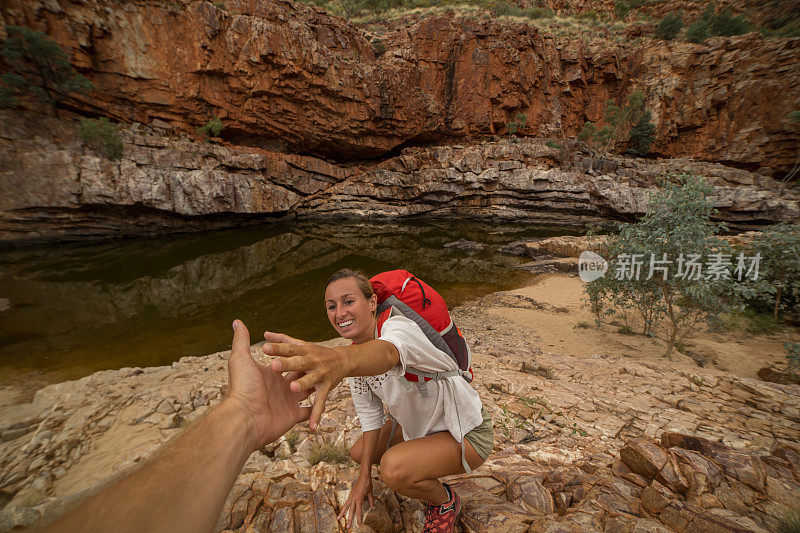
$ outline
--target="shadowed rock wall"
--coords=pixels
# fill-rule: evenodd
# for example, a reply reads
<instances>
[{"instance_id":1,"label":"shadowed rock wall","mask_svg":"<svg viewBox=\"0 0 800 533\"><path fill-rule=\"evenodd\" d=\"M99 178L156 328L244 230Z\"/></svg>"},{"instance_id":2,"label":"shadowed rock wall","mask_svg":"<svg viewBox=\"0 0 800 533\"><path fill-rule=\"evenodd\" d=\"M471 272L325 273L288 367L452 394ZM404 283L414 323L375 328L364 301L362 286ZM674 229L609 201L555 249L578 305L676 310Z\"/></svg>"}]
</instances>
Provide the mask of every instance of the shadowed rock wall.
<instances>
[{"instance_id":1,"label":"shadowed rock wall","mask_svg":"<svg viewBox=\"0 0 800 533\"><path fill-rule=\"evenodd\" d=\"M617 156L597 157L573 142L565 142L563 151L549 146L541 139L507 140L474 144L403 149L400 154L382 161L337 165L315 157L281 153L262 149L196 142L185 137L168 136L156 129L136 125L124 133L124 157L113 162L83 147L69 123L42 117L21 119L17 113L0 112L0 150L5 154L0 173L0 242L27 242L149 234L214 226L234 226L253 221L293 216L308 218L375 217L466 217L530 221L566 225L634 218L644 212L647 192L655 187L658 175L686 172L705 177L714 187L713 198L722 218L736 228L800 219L797 193L767 177L720 165L682 160L635 160Z\"/></svg>"}]
</instances>

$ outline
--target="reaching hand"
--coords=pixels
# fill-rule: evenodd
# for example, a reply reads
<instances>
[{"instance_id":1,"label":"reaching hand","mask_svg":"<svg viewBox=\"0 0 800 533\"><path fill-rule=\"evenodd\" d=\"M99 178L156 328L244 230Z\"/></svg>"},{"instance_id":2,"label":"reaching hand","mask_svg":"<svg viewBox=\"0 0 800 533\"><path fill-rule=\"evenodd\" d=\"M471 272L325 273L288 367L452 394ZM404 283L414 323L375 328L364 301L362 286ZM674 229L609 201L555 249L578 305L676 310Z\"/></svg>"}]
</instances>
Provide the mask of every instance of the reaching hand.
<instances>
[{"instance_id":1,"label":"reaching hand","mask_svg":"<svg viewBox=\"0 0 800 533\"><path fill-rule=\"evenodd\" d=\"M343 506L337 518L339 520L346 516L346 527L350 527L355 517L359 527L362 523L363 514L362 507L365 498L368 502L371 509L374 507L373 485L371 477L365 477L360 475L357 480L353 485L347 500Z\"/></svg>"},{"instance_id":2,"label":"reaching hand","mask_svg":"<svg viewBox=\"0 0 800 533\"><path fill-rule=\"evenodd\" d=\"M331 390L347 376L347 372L344 357L334 349L298 340L283 334L267 332L264 335L268 343L264 345L263 350L265 354L280 357L271 362L270 367L274 372L284 372L291 371L292 378L291 389L299 393L303 391L307 394L313 389L316 393L309 421L309 429L315 431L323 413L326 399Z\"/></svg>"},{"instance_id":3,"label":"reaching hand","mask_svg":"<svg viewBox=\"0 0 800 533\"><path fill-rule=\"evenodd\" d=\"M311 408L299 406L299 402L308 397L311 392L302 390L295 392L290 389L289 383L302 377L302 372L292 372L284 378L281 374L255 362L250 353L250 339L248 330L241 321L235 320L233 324L234 334L228 367L230 388L227 401L244 411L250 426L250 434L253 440L253 451L277 439L297 423L308 419L311 412Z\"/></svg>"}]
</instances>

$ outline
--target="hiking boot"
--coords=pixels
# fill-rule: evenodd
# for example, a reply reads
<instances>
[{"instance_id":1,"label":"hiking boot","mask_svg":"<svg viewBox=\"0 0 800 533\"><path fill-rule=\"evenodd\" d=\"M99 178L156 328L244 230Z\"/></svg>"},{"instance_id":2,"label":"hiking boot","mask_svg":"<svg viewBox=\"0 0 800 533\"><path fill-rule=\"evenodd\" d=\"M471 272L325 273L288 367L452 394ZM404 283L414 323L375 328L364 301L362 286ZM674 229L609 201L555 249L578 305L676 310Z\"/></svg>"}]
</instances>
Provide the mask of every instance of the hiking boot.
<instances>
[{"instance_id":1,"label":"hiking boot","mask_svg":"<svg viewBox=\"0 0 800 533\"><path fill-rule=\"evenodd\" d=\"M461 498L452 490L448 484L442 483L449 496L449 500L441 505L432 505L428 504L426 507L424 533L452 533L458 516L461 511Z\"/></svg>"}]
</instances>

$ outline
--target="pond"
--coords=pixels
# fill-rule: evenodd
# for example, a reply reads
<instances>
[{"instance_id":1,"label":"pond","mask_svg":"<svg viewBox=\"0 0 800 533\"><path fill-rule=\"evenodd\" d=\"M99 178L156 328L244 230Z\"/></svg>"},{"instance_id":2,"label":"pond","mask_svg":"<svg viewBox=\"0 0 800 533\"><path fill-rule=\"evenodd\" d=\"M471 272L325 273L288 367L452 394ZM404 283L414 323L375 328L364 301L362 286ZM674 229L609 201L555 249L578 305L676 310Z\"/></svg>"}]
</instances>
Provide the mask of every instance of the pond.
<instances>
[{"instance_id":1,"label":"pond","mask_svg":"<svg viewBox=\"0 0 800 533\"><path fill-rule=\"evenodd\" d=\"M486 294L524 285L533 275L515 268L524 260L498 253L497 247L515 240L569 233L563 229L521 224L495 224L457 220L420 222L300 222L154 239L132 239L80 245L64 245L11 249L0 252L0 382L48 383L77 378L105 368L166 365L186 355L202 355L230 348L230 322L240 317L251 330L252 342L260 341L265 328L312 341L322 341L335 336L321 303L325 280L341 267L360 268L368 274L404 267L441 292L451 307ZM487 245L483 250L470 252L443 246L462 238Z\"/></svg>"}]
</instances>

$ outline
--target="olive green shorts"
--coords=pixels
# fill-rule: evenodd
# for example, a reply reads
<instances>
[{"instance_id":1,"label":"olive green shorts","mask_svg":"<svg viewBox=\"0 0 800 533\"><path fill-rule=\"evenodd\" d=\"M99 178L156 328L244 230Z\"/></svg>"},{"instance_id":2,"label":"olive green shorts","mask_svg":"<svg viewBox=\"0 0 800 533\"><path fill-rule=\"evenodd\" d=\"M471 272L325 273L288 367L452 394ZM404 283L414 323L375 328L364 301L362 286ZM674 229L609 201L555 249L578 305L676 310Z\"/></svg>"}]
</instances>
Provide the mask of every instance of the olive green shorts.
<instances>
[{"instance_id":1,"label":"olive green shorts","mask_svg":"<svg viewBox=\"0 0 800 533\"><path fill-rule=\"evenodd\" d=\"M483 406L481 412L483 418L482 423L466 434L464 438L470 443L481 458L486 460L492 451L494 440L494 433L492 420L491 416Z\"/></svg>"}]
</instances>

